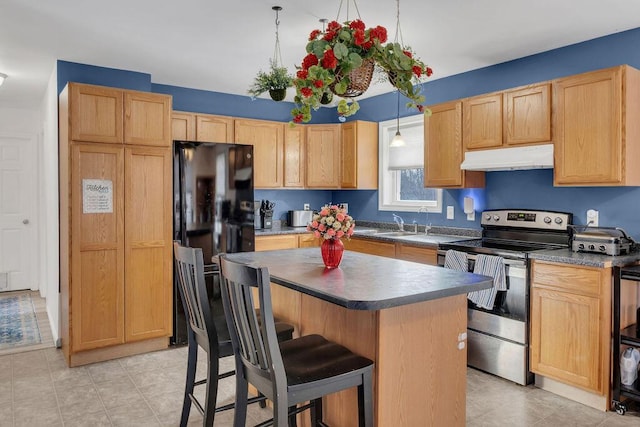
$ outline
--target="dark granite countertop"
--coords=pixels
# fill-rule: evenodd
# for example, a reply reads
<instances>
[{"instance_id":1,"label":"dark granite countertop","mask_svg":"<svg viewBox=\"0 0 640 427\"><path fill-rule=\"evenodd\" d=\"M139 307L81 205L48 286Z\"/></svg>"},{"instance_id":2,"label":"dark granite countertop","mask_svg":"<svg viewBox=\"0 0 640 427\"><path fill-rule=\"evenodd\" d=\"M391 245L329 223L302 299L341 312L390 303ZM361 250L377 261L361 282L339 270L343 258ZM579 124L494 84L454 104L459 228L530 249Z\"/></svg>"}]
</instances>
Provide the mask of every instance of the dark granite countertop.
<instances>
[{"instance_id":1,"label":"dark granite countertop","mask_svg":"<svg viewBox=\"0 0 640 427\"><path fill-rule=\"evenodd\" d=\"M341 265L336 269L325 269L318 247L298 249L236 253L227 255L230 259L249 264L268 267L272 282L350 309L367 310L377 310L442 298L489 288L492 284L492 278L416 263L349 251L345 251Z\"/></svg>"},{"instance_id":2,"label":"dark granite countertop","mask_svg":"<svg viewBox=\"0 0 640 427\"><path fill-rule=\"evenodd\" d=\"M393 242L397 241L406 244L417 246L433 248L437 248L439 243L444 243L456 241L472 239L478 237L473 233L462 235L463 234L446 234L448 230L443 228L438 230L439 234L426 234L422 232L415 234L408 233L403 235L392 234L398 229L393 230L368 227L357 227L353 237L360 238L366 240ZM255 236L265 236L307 233L306 227L293 227L284 226L268 229L259 229L255 230Z\"/></svg>"},{"instance_id":3,"label":"dark granite countertop","mask_svg":"<svg viewBox=\"0 0 640 427\"><path fill-rule=\"evenodd\" d=\"M574 252L570 249L558 249L554 250L533 251L528 255L531 259L586 266L603 268L624 266L633 264L640 260L640 252L634 252L628 255L610 256L602 254L577 252Z\"/></svg>"}]
</instances>

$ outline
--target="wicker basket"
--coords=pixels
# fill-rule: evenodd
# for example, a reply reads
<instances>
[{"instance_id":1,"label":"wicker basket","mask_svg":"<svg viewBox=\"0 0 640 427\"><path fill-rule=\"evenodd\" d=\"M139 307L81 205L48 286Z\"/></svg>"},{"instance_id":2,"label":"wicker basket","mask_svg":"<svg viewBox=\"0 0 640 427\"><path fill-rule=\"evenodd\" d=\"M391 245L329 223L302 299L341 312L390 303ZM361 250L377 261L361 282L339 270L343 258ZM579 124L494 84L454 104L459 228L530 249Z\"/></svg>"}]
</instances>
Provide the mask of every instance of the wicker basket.
<instances>
[{"instance_id":1,"label":"wicker basket","mask_svg":"<svg viewBox=\"0 0 640 427\"><path fill-rule=\"evenodd\" d=\"M348 75L350 82L346 90L343 94L340 94L335 91L335 85L342 80L342 76L340 72L336 73L335 79L334 83L330 86L331 91L338 96L346 98L351 98L359 96L366 92L371 82L375 64L373 58L368 58L363 60L362 66L351 71Z\"/></svg>"}]
</instances>

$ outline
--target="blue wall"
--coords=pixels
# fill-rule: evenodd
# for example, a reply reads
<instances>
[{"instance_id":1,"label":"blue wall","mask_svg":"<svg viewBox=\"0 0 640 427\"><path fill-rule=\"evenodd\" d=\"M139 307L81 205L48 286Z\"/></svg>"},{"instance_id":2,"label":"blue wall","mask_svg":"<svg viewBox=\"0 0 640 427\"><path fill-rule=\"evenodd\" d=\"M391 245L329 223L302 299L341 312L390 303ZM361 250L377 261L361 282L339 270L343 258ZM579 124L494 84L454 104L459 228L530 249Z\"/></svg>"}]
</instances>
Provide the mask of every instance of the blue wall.
<instances>
[{"instance_id":1,"label":"blue wall","mask_svg":"<svg viewBox=\"0 0 640 427\"><path fill-rule=\"evenodd\" d=\"M537 170L536 171L490 172L486 174L486 189L444 190L443 204L455 206L455 220L446 220L444 214L401 213L406 223L416 219L421 225L427 222L438 225L479 228L479 217L473 222L467 221L462 211L462 201L465 195L474 195L476 210L504 208L531 208L574 212L576 224L585 224L587 208L600 210L600 225L624 227L634 238L640 240L640 222L634 215L640 211L640 187L609 187L585 188L553 187L553 170ZM433 104L621 64L628 64L640 69L640 28L623 32L508 62L428 82L423 85L428 104ZM59 91L69 81L73 81L170 94L174 96L174 109L179 110L283 121L289 121L290 103L276 103L261 99L253 100L249 97L151 83L151 77L147 74L58 61L58 79ZM377 211L377 191L257 190L255 198L276 201L275 217L283 218L287 209L301 209L304 202L316 209L328 202L349 203L350 213L358 220L392 221L391 212ZM391 92L360 101L361 109L353 119L368 120L377 122L396 118L396 94ZM313 114L313 123L334 123L338 120L334 109L323 108ZM400 116L408 116L416 113L402 108ZM438 72L437 64L433 64L435 78Z\"/></svg>"}]
</instances>

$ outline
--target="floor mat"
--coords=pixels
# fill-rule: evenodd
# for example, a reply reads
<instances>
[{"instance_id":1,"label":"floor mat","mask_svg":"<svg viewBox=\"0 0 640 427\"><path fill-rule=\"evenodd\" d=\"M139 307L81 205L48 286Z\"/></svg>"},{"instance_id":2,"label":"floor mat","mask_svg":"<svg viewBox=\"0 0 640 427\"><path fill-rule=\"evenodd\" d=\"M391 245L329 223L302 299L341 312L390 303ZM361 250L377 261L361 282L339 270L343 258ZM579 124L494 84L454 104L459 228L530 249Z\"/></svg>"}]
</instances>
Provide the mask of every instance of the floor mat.
<instances>
[{"instance_id":1,"label":"floor mat","mask_svg":"<svg viewBox=\"0 0 640 427\"><path fill-rule=\"evenodd\" d=\"M41 342L41 337L32 300L29 293L13 293L0 296L0 350L37 344Z\"/></svg>"}]
</instances>

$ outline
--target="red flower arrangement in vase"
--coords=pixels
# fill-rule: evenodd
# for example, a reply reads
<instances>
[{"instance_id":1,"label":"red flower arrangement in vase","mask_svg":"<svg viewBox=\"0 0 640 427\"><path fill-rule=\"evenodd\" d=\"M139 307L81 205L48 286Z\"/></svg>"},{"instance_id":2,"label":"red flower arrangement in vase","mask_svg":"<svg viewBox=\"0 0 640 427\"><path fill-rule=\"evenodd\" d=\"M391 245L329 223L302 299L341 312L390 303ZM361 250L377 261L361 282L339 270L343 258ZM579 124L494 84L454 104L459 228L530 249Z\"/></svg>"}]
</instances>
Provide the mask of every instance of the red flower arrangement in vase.
<instances>
[{"instance_id":1,"label":"red flower arrangement in vase","mask_svg":"<svg viewBox=\"0 0 640 427\"><path fill-rule=\"evenodd\" d=\"M313 232L315 237L323 239L321 246L321 252L325 266L328 268L334 268L338 267L341 261L344 248L341 238L349 238L353 235L355 227L355 220L348 214L346 210L336 205L324 205L318 213L314 215L312 221L307 225L307 230Z\"/></svg>"}]
</instances>

